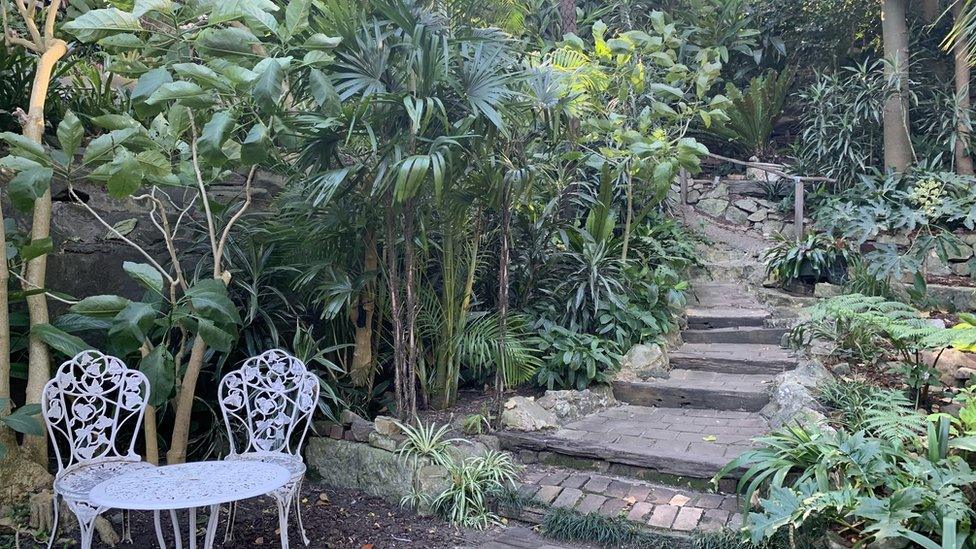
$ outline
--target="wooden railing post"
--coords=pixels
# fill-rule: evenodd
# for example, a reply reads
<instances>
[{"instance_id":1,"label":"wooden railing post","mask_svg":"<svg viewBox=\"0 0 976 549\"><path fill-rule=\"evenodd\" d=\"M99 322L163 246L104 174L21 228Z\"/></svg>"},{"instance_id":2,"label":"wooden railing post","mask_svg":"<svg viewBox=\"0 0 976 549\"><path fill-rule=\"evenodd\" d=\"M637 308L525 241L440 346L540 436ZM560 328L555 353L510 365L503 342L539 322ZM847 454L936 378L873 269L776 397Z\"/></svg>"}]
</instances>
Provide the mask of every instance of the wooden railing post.
<instances>
[{"instance_id":1,"label":"wooden railing post","mask_svg":"<svg viewBox=\"0 0 976 549\"><path fill-rule=\"evenodd\" d=\"M688 203L689 186L688 183L688 173L686 169L680 167L679 176L679 189L680 201L682 205L687 205Z\"/></svg>"},{"instance_id":2,"label":"wooden railing post","mask_svg":"<svg viewBox=\"0 0 976 549\"><path fill-rule=\"evenodd\" d=\"M797 241L802 240L804 231L804 187L802 179L799 177L794 177L795 196L794 203L794 221L795 233Z\"/></svg>"}]
</instances>

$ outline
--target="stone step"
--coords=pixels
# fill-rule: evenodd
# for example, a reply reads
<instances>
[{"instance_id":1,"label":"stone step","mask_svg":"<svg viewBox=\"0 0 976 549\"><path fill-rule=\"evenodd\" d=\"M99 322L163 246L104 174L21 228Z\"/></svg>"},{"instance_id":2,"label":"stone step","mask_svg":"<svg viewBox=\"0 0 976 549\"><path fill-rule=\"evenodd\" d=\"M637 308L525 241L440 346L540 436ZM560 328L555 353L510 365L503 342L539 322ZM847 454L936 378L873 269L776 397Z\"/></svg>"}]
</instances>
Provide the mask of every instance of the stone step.
<instances>
[{"instance_id":1,"label":"stone step","mask_svg":"<svg viewBox=\"0 0 976 549\"><path fill-rule=\"evenodd\" d=\"M669 353L670 362L673 368L678 369L739 374L777 374L796 366L796 359L787 351L778 345L730 343L688 343Z\"/></svg>"},{"instance_id":2,"label":"stone step","mask_svg":"<svg viewBox=\"0 0 976 549\"><path fill-rule=\"evenodd\" d=\"M528 432L504 431L497 433L502 447L517 453L523 462L531 463L537 461L544 464L598 471L666 483L670 485L708 489L713 476L733 459L752 448L752 439L768 432L768 423L756 413L724 410L653 407L626 405L604 410L568 423L556 430ZM722 481L720 488L726 492L734 492L736 479L742 471L736 471Z\"/></svg>"},{"instance_id":3,"label":"stone step","mask_svg":"<svg viewBox=\"0 0 976 549\"><path fill-rule=\"evenodd\" d=\"M617 381L613 383L614 396L618 401L641 406L659 406L673 408L692 408L757 412L770 401L769 386L773 379L774 375L742 374L734 374L682 369L673 369L668 379L651 379L640 382Z\"/></svg>"},{"instance_id":4,"label":"stone step","mask_svg":"<svg viewBox=\"0 0 976 549\"><path fill-rule=\"evenodd\" d=\"M746 309L735 307L725 307L719 306L711 307L689 306L686 310L688 329L708 329L752 326L761 328L772 315L767 311L762 309Z\"/></svg>"},{"instance_id":5,"label":"stone step","mask_svg":"<svg viewBox=\"0 0 976 549\"><path fill-rule=\"evenodd\" d=\"M692 282L687 302L692 306L703 308L712 308L716 307L729 308L764 309L764 307L755 294L748 289L744 284L736 283Z\"/></svg>"},{"instance_id":6,"label":"stone step","mask_svg":"<svg viewBox=\"0 0 976 549\"><path fill-rule=\"evenodd\" d=\"M742 505L737 496L684 488L676 488L610 474L536 465L530 465L522 475L518 490L525 504L519 509L501 507L500 512L509 518L532 523L540 523L550 508L572 509L583 515L596 513L613 517L621 516L649 532L663 536L662 547L691 547L689 534L695 531L704 532L716 531L726 528L736 530L742 526ZM542 542L513 544L519 548L542 547Z\"/></svg>"},{"instance_id":7,"label":"stone step","mask_svg":"<svg viewBox=\"0 0 976 549\"><path fill-rule=\"evenodd\" d=\"M688 343L712 343L717 344L732 343L778 345L781 343L783 335L789 331L784 328L772 328L752 326L687 330L682 332L682 340Z\"/></svg>"},{"instance_id":8,"label":"stone step","mask_svg":"<svg viewBox=\"0 0 976 549\"><path fill-rule=\"evenodd\" d=\"M695 274L699 274L703 278L708 278L714 281L725 282L741 282L748 281L759 282L765 277L765 269L764 265L753 260L749 259L730 259L728 260L706 262L701 268L695 269Z\"/></svg>"}]
</instances>

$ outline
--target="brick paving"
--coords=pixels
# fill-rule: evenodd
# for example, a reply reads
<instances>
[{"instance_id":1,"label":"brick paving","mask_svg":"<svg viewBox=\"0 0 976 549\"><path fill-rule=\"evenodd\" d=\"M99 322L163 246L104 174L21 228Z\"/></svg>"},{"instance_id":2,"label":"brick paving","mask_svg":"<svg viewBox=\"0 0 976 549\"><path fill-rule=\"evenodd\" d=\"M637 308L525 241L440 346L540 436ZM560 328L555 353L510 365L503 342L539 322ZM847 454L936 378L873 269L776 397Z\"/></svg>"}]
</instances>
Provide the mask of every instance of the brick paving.
<instances>
[{"instance_id":1,"label":"brick paving","mask_svg":"<svg viewBox=\"0 0 976 549\"><path fill-rule=\"evenodd\" d=\"M596 473L561 471L554 471L542 468L532 468L523 475L520 493L537 505L572 508L583 514L600 513L609 516L622 516L651 528L666 529L679 532L710 531L741 526L742 520L737 495L703 492Z\"/></svg>"}]
</instances>

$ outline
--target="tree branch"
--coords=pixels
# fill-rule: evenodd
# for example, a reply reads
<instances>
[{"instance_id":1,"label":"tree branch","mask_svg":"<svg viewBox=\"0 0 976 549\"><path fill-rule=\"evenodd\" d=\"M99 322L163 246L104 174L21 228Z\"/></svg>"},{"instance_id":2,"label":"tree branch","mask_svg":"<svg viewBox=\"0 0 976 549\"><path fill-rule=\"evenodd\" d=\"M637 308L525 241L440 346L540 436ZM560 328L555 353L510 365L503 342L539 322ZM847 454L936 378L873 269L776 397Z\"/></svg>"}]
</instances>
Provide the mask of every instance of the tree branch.
<instances>
[{"instance_id":1,"label":"tree branch","mask_svg":"<svg viewBox=\"0 0 976 549\"><path fill-rule=\"evenodd\" d=\"M214 278L220 278L219 266L217 263L217 249L218 247L213 216L209 205L209 201L199 164L197 148L197 130L192 110L187 108L191 129L191 138L190 142L192 163L197 181L206 216L207 228L214 260Z\"/></svg>"},{"instance_id":2,"label":"tree branch","mask_svg":"<svg viewBox=\"0 0 976 549\"><path fill-rule=\"evenodd\" d=\"M252 182L257 169L256 165L251 167L245 183L245 201L239 210L233 215L224 228L215 254L215 273L221 272L220 265L224 249L231 230L234 225L243 215L251 204L252 198L251 192L252 188Z\"/></svg>"}]
</instances>

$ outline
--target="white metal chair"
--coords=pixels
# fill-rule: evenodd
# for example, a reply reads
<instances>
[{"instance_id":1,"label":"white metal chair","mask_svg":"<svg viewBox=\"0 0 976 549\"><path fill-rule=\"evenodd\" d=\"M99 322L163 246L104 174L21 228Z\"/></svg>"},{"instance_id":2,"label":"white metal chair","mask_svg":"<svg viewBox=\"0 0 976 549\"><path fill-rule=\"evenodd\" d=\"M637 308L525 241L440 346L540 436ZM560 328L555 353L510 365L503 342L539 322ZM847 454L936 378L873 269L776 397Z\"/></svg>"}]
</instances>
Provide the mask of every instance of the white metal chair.
<instances>
[{"instance_id":1,"label":"white metal chair","mask_svg":"<svg viewBox=\"0 0 976 549\"><path fill-rule=\"evenodd\" d=\"M298 517L298 526L306 546L310 543L303 526L300 502L300 492L306 469L300 451L319 397L319 380L301 361L284 351L275 349L248 359L240 369L229 373L220 382L218 397L230 441L230 453L225 460L255 460L284 466L291 474L291 481L282 488L271 493L277 504L282 548L288 549L288 519L292 502ZM236 504L231 504L224 542L232 541Z\"/></svg>"},{"instance_id":2,"label":"white metal chair","mask_svg":"<svg viewBox=\"0 0 976 549\"><path fill-rule=\"evenodd\" d=\"M152 467L133 450L149 397L149 381L143 373L127 368L121 360L93 349L80 353L60 366L53 378L45 386L40 400L43 414L59 466L53 485L54 523L48 545L49 549L56 538L61 498L76 516L80 525L82 549L91 548L95 520L105 510L89 502L88 495L96 485L109 478L141 468ZM123 540L131 541L129 511L123 511Z\"/></svg>"}]
</instances>

